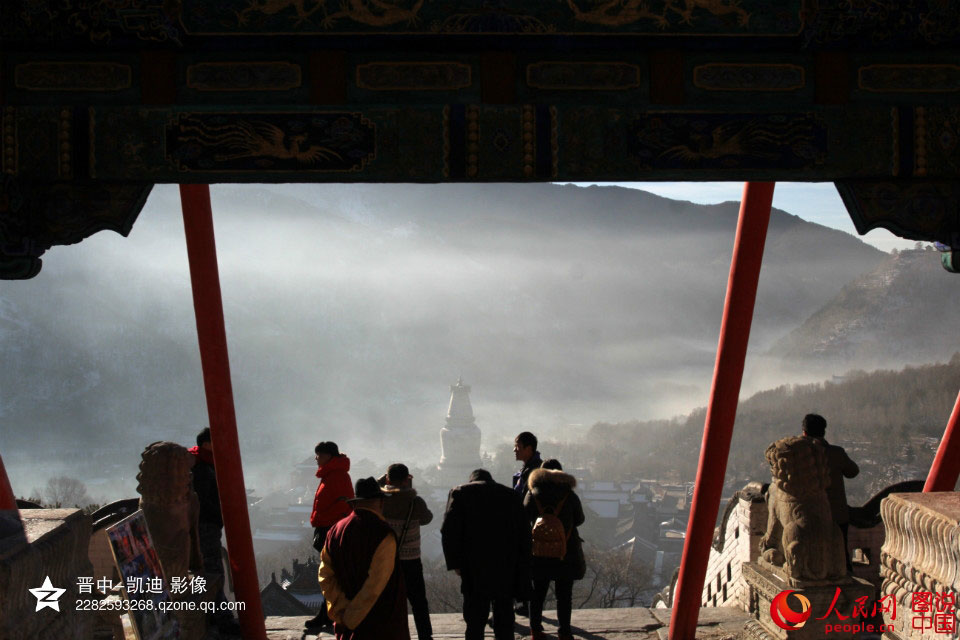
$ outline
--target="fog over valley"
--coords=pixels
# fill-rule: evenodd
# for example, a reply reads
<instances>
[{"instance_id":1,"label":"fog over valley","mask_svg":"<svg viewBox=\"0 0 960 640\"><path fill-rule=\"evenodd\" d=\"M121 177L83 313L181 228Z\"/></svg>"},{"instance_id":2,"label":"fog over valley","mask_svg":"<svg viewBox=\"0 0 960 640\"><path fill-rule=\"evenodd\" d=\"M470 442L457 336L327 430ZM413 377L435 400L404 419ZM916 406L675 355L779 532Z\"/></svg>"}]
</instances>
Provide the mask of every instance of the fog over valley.
<instances>
[{"instance_id":1,"label":"fog over valley","mask_svg":"<svg viewBox=\"0 0 960 640\"><path fill-rule=\"evenodd\" d=\"M264 490L288 476L294 462L310 457L316 440L333 439L353 458L381 465L401 459L423 468L437 463L449 389L460 375L469 386L484 450L492 452L524 429L548 439L577 441L595 424L666 418L691 411L707 402L739 203L695 205L616 186L475 185L214 185L212 193L234 392L248 487ZM42 487L49 476L63 473L85 479L95 500L134 496L136 467L144 445L163 438L189 445L207 421L178 190L174 185L157 185L127 239L108 232L47 253L38 278L0 285L0 447L17 495ZM854 237L774 209L769 230L743 394L787 383L810 382L856 367L858 363L796 358L790 355L823 326L806 322L853 282L892 258ZM928 354L899 354L870 364L901 364ZM805 333L785 347L773 347L803 325Z\"/></svg>"}]
</instances>

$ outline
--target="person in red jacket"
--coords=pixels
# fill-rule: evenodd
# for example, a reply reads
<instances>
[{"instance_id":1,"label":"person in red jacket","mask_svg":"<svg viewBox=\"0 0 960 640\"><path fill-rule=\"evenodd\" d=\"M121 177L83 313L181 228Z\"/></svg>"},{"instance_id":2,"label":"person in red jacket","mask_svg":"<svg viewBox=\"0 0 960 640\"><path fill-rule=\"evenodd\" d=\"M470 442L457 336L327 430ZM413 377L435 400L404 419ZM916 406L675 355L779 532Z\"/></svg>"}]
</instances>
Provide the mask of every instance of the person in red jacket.
<instances>
[{"instance_id":1,"label":"person in red jacket","mask_svg":"<svg viewBox=\"0 0 960 640\"><path fill-rule=\"evenodd\" d=\"M316 444L315 451L318 468L316 475L320 480L315 496L309 523L315 528L313 547L321 554L328 532L336 523L352 512L351 504L347 501L354 498L354 488L349 474L350 466L350 459L340 452L337 443L327 441ZM325 603L317 615L306 623L306 628L310 630L323 628L332 624L327 614L327 609Z\"/></svg>"}]
</instances>

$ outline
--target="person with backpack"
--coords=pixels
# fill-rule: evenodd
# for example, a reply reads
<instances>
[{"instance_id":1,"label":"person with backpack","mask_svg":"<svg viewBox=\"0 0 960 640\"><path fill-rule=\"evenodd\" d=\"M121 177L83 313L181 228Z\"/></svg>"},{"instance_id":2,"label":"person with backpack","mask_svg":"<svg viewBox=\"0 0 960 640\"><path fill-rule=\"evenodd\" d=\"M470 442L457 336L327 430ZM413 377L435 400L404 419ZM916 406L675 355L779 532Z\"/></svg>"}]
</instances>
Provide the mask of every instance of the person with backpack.
<instances>
[{"instance_id":1,"label":"person with backpack","mask_svg":"<svg viewBox=\"0 0 960 640\"><path fill-rule=\"evenodd\" d=\"M529 491L524 499L524 510L532 525L531 535L532 543L531 575L533 579L533 594L530 607L531 640L545 640L542 622L543 607L550 582L553 581L557 604L558 630L559 640L573 640L571 621L573 581L584 578L586 567L581 541L577 529L585 520L581 501L574 491L577 482L573 476L562 471L562 466L557 459L549 459L530 473L528 481Z\"/></svg>"}]
</instances>

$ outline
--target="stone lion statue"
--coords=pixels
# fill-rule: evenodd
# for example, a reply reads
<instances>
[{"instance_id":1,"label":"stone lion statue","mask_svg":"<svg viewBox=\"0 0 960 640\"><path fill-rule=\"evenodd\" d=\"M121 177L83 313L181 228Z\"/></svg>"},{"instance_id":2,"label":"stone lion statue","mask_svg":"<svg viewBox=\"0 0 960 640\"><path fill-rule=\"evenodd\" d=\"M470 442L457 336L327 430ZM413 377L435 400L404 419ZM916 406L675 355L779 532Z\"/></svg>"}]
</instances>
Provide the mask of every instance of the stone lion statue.
<instances>
[{"instance_id":1,"label":"stone lion statue","mask_svg":"<svg viewBox=\"0 0 960 640\"><path fill-rule=\"evenodd\" d=\"M804 582L811 583L841 579L847 576L843 537L839 527L833 520L825 488L829 485L829 470L824 447L809 437L788 437L774 442L766 449L765 456L771 468L772 480L768 495L768 520L766 533L761 540L762 560L773 568L786 574L793 584Z\"/></svg>"},{"instance_id":2,"label":"stone lion statue","mask_svg":"<svg viewBox=\"0 0 960 640\"><path fill-rule=\"evenodd\" d=\"M140 507L143 512L162 566L167 578L174 576L186 576L189 568L198 571L202 569L198 532L199 501L192 487L191 470L195 460L186 448L174 442L156 442L147 446L142 454L137 491L141 494Z\"/></svg>"},{"instance_id":3,"label":"stone lion statue","mask_svg":"<svg viewBox=\"0 0 960 640\"><path fill-rule=\"evenodd\" d=\"M192 487L191 471L196 459L186 448L176 443L159 441L148 445L142 454L137 490L141 495L140 504L165 576L168 581L174 576L187 577L189 570L196 574L202 573L202 558L200 553L198 528L199 500ZM199 610L176 610L173 615L179 623L179 639L184 640L200 640L206 636L206 614ZM209 598L221 587L218 583L210 585L208 591L202 598ZM189 597L178 595L173 599Z\"/></svg>"}]
</instances>

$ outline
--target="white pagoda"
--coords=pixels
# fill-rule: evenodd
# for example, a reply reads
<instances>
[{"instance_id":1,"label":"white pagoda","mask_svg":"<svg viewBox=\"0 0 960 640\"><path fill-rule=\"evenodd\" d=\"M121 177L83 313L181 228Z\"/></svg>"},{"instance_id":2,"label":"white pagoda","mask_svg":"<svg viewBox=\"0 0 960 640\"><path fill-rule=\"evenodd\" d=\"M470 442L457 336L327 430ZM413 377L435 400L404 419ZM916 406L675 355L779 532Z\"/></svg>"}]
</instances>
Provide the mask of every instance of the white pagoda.
<instances>
[{"instance_id":1,"label":"white pagoda","mask_svg":"<svg viewBox=\"0 0 960 640\"><path fill-rule=\"evenodd\" d=\"M450 386L451 394L445 425L440 431L442 452L438 468L440 473L441 487L452 487L467 482L470 473L481 466L480 455L481 433L475 422L469 396L470 386L462 384L462 378L458 378L457 384Z\"/></svg>"}]
</instances>

